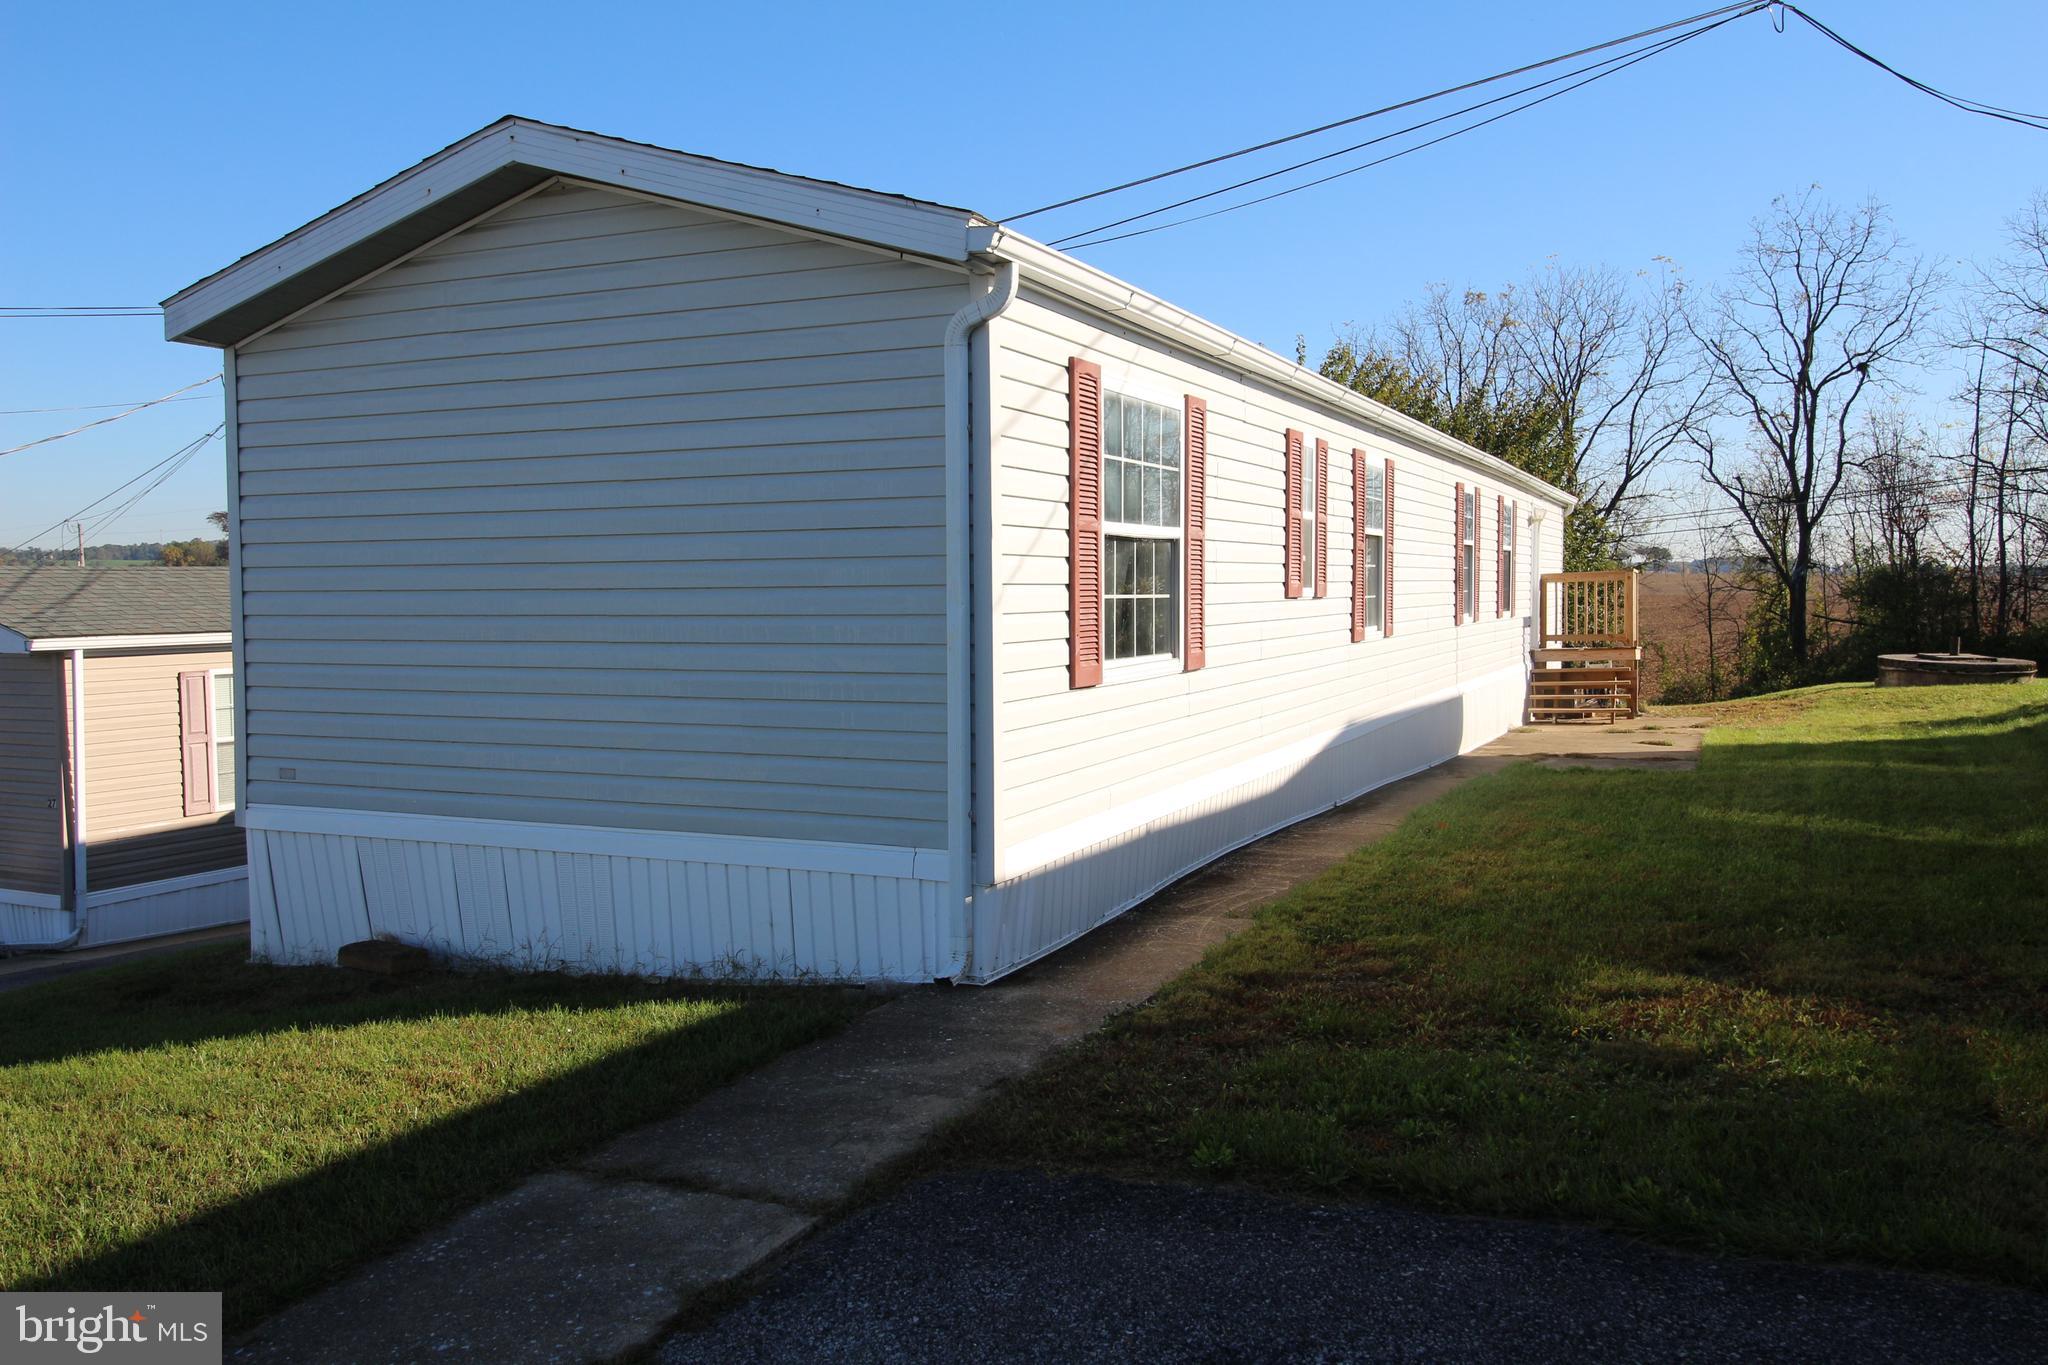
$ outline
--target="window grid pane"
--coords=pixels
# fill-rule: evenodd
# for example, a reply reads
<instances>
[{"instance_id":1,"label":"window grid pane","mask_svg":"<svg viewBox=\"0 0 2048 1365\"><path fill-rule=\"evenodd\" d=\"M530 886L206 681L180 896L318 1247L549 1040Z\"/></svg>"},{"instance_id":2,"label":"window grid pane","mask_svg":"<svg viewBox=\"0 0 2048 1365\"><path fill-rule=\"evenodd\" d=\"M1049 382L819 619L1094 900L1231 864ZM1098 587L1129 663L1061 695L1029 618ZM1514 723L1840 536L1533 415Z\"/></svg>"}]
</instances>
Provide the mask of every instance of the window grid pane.
<instances>
[{"instance_id":1,"label":"window grid pane","mask_svg":"<svg viewBox=\"0 0 2048 1365\"><path fill-rule=\"evenodd\" d=\"M1182 525L1180 470L1182 462L1181 416L1178 410L1121 395L1105 395L1105 428L1104 451L1105 511L1108 521L1176 529Z\"/></svg>"},{"instance_id":2,"label":"window grid pane","mask_svg":"<svg viewBox=\"0 0 2048 1365\"><path fill-rule=\"evenodd\" d=\"M1110 536L1105 538L1109 567L1105 595L1105 658L1110 660L1142 658L1170 654L1173 650L1176 613L1174 573L1177 541Z\"/></svg>"}]
</instances>

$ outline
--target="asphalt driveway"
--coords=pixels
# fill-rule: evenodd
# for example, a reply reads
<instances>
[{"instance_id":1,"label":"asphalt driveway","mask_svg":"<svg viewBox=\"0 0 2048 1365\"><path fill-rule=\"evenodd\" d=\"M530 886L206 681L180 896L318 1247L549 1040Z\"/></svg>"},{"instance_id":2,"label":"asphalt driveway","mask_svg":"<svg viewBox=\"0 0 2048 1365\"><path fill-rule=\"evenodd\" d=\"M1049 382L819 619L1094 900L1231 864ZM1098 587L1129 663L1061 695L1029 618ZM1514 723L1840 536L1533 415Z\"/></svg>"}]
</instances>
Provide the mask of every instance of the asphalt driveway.
<instances>
[{"instance_id":1,"label":"asphalt driveway","mask_svg":"<svg viewBox=\"0 0 2048 1365\"><path fill-rule=\"evenodd\" d=\"M1361 1205L1311 1205L1243 1192L1024 1173L972 1173L930 1177L822 1233L767 1275L753 1295L703 1327L670 1337L655 1357L662 1362L823 1361L1134 1361L1559 1360L2040 1361L2048 1358L2048 1297L1949 1279L1863 1269L1690 1256L1577 1226L1447 1216Z\"/></svg>"}]
</instances>

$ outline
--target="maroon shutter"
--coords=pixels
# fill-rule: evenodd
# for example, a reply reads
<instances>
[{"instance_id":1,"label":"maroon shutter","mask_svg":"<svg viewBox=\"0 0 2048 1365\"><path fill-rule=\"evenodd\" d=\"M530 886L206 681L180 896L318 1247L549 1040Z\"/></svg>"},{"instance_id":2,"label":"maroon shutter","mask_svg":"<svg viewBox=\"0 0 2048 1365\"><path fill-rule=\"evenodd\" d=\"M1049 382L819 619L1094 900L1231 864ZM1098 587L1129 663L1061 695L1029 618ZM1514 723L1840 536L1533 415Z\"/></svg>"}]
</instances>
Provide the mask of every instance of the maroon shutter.
<instances>
[{"instance_id":1,"label":"maroon shutter","mask_svg":"<svg viewBox=\"0 0 2048 1365\"><path fill-rule=\"evenodd\" d=\"M1353 577L1351 600L1351 638L1354 643L1364 640L1366 633L1365 605L1366 597L1364 576L1366 495L1366 453L1360 449L1354 449L1352 463L1353 504L1352 511L1353 530L1352 545Z\"/></svg>"},{"instance_id":2,"label":"maroon shutter","mask_svg":"<svg viewBox=\"0 0 2048 1365\"><path fill-rule=\"evenodd\" d=\"M1101 684L1103 674L1102 599L1102 401L1100 366L1075 356L1070 361L1070 687L1079 688Z\"/></svg>"},{"instance_id":3,"label":"maroon shutter","mask_svg":"<svg viewBox=\"0 0 2048 1365\"><path fill-rule=\"evenodd\" d=\"M1315 536L1316 575L1313 591L1316 598L1323 598L1327 593L1328 523L1328 447L1326 441L1319 439L1316 446L1317 460L1317 483L1315 491L1315 507L1316 513Z\"/></svg>"},{"instance_id":4,"label":"maroon shutter","mask_svg":"<svg viewBox=\"0 0 2048 1365\"><path fill-rule=\"evenodd\" d=\"M213 709L211 703L208 672L190 671L178 674L184 815L191 816L213 813L216 808L216 774L212 750Z\"/></svg>"},{"instance_id":5,"label":"maroon shutter","mask_svg":"<svg viewBox=\"0 0 2048 1365\"><path fill-rule=\"evenodd\" d=\"M1509 586L1506 573L1506 499L1497 495L1496 504L1496 618L1506 615L1509 596Z\"/></svg>"},{"instance_id":6,"label":"maroon shutter","mask_svg":"<svg viewBox=\"0 0 2048 1365\"><path fill-rule=\"evenodd\" d=\"M1382 554L1383 570L1382 594L1383 610L1383 633L1390 637L1394 631L1394 527L1395 467L1392 459L1386 459L1384 469L1383 501L1385 517Z\"/></svg>"},{"instance_id":7,"label":"maroon shutter","mask_svg":"<svg viewBox=\"0 0 2048 1365\"><path fill-rule=\"evenodd\" d=\"M1300 430L1288 429L1285 434L1285 490L1284 586L1286 598L1298 598L1303 594L1303 542L1301 513L1304 475L1303 470L1304 435Z\"/></svg>"},{"instance_id":8,"label":"maroon shutter","mask_svg":"<svg viewBox=\"0 0 2048 1365\"><path fill-rule=\"evenodd\" d=\"M1453 554L1454 560L1454 624L1463 624L1464 582L1463 517L1465 502L1465 486L1460 482L1455 485Z\"/></svg>"},{"instance_id":9,"label":"maroon shutter","mask_svg":"<svg viewBox=\"0 0 2048 1365\"><path fill-rule=\"evenodd\" d=\"M1206 401L1190 394L1185 401L1184 436L1186 581L1186 611L1184 669L1189 672L1202 668L1206 660L1205 601Z\"/></svg>"}]
</instances>

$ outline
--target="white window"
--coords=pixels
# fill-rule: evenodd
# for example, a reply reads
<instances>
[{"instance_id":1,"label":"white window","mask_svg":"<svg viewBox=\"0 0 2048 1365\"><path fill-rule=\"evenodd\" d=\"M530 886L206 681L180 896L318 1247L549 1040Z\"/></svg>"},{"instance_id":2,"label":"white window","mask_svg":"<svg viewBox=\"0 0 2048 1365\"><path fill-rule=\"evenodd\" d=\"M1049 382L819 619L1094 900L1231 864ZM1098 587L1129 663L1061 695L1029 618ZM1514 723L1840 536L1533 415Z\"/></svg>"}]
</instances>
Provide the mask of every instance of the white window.
<instances>
[{"instance_id":1,"label":"white window","mask_svg":"<svg viewBox=\"0 0 2048 1365\"><path fill-rule=\"evenodd\" d=\"M230 670L215 670L210 675L210 702L213 718L211 737L216 785L215 809L219 811L233 810L237 805L235 699L234 676Z\"/></svg>"},{"instance_id":2,"label":"white window","mask_svg":"<svg viewBox=\"0 0 2048 1365\"><path fill-rule=\"evenodd\" d=\"M1299 512L1302 540L1302 591L1304 596L1315 597L1317 592L1316 492L1321 471L1319 442L1305 438Z\"/></svg>"},{"instance_id":3,"label":"white window","mask_svg":"<svg viewBox=\"0 0 2048 1365\"><path fill-rule=\"evenodd\" d=\"M1368 633L1380 634L1384 621L1384 580L1385 478L1383 466L1369 462L1365 467L1365 502L1362 527L1364 551L1362 566L1364 585L1364 619Z\"/></svg>"},{"instance_id":4,"label":"white window","mask_svg":"<svg viewBox=\"0 0 2048 1365\"><path fill-rule=\"evenodd\" d=\"M1517 583L1515 570L1519 519L1518 502L1508 502L1505 509L1505 523L1502 529L1502 550L1500 572L1500 598L1504 612L1512 613L1517 610Z\"/></svg>"},{"instance_id":5,"label":"white window","mask_svg":"<svg viewBox=\"0 0 2048 1365\"><path fill-rule=\"evenodd\" d=\"M1172 658L1179 650L1180 560L1183 520L1181 411L1113 392L1103 394L1104 607L1103 616L1104 658L1108 661Z\"/></svg>"},{"instance_id":6,"label":"white window","mask_svg":"<svg viewBox=\"0 0 2048 1365\"><path fill-rule=\"evenodd\" d=\"M1478 491L1470 488L1465 494L1465 503L1461 520L1461 545L1464 598L1461 611L1468 618L1476 619L1478 602L1477 541Z\"/></svg>"}]
</instances>

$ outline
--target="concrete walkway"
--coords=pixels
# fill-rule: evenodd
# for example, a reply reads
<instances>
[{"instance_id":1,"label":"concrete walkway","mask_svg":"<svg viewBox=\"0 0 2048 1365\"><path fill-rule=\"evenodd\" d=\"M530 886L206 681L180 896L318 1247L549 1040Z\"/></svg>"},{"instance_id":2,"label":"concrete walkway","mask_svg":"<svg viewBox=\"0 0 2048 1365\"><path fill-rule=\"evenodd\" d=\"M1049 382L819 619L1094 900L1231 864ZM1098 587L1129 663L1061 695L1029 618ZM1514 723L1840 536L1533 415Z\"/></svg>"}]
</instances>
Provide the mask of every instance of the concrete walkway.
<instances>
[{"instance_id":1,"label":"concrete walkway","mask_svg":"<svg viewBox=\"0 0 2048 1365\"><path fill-rule=\"evenodd\" d=\"M615 1139L570 1170L539 1176L358 1274L283 1311L234 1345L229 1358L244 1362L591 1361L640 1350L653 1343L693 1296L754 1267L816 1226L864 1180L920 1146L940 1124L971 1109L988 1086L1028 1070L1051 1051L1097 1028L1111 1012L1140 1002L1240 927L1257 907L1396 827L1411 812L1474 776L1500 769L1520 755L1482 753L1454 760L1259 841L1212 864L1046 961L987 988L920 988L869 1011L836 1037L793 1051L672 1117Z\"/></svg>"}]
</instances>

